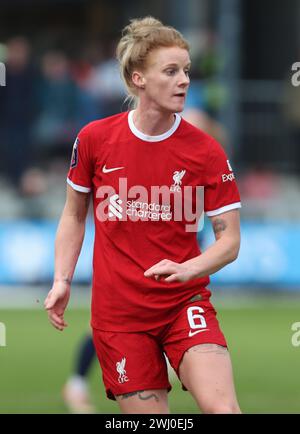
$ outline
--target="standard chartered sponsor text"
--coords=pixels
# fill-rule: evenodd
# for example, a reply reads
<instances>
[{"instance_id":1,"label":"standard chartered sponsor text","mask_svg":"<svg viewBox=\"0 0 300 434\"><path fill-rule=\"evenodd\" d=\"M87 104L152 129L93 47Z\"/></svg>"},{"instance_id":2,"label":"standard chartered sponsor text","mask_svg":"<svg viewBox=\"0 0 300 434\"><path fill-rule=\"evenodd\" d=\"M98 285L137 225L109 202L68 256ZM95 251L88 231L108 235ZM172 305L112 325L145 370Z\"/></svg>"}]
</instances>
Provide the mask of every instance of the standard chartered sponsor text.
<instances>
[{"instance_id":1,"label":"standard chartered sponsor text","mask_svg":"<svg viewBox=\"0 0 300 434\"><path fill-rule=\"evenodd\" d=\"M157 220L161 219L162 220L172 220L171 206L164 204L161 205L153 202L151 203L144 202L131 200L127 201L127 207L126 214L131 217L137 217L141 219Z\"/></svg>"}]
</instances>

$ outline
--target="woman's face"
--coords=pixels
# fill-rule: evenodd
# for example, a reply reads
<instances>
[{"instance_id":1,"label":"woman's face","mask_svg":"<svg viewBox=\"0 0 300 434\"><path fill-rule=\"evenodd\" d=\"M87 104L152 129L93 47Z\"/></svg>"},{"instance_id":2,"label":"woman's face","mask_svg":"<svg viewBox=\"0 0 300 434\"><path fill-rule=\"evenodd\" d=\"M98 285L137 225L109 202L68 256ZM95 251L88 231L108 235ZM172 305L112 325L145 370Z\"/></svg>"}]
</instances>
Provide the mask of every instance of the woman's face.
<instances>
[{"instance_id":1,"label":"woman's face","mask_svg":"<svg viewBox=\"0 0 300 434\"><path fill-rule=\"evenodd\" d=\"M140 99L150 108L157 108L174 113L183 111L187 91L190 83L189 72L191 63L188 51L185 49L174 46L175 47L161 47L150 52L147 61L146 69L141 73L141 83L145 86L139 95Z\"/></svg>"}]
</instances>

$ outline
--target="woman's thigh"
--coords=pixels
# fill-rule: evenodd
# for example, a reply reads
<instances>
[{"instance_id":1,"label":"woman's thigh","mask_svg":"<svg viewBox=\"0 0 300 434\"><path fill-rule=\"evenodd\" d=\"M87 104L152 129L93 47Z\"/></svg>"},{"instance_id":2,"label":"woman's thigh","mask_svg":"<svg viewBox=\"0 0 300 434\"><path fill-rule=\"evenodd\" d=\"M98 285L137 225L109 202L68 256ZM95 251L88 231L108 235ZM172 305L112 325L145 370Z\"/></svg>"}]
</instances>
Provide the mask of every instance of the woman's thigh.
<instances>
[{"instance_id":1,"label":"woman's thigh","mask_svg":"<svg viewBox=\"0 0 300 434\"><path fill-rule=\"evenodd\" d=\"M194 346L186 351L179 367L179 374L181 381L193 396L201 410L205 413L240 413L235 391L230 355L227 348L216 344L211 344L207 343Z\"/></svg>"}]
</instances>

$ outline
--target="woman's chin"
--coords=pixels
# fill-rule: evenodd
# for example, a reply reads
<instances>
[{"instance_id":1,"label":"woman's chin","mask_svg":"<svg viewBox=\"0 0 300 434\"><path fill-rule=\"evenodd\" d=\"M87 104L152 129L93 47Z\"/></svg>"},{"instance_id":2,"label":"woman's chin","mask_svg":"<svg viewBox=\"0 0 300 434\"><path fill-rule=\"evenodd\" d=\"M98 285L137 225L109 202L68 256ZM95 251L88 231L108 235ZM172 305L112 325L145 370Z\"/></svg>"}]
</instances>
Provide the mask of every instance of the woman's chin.
<instances>
[{"instance_id":1,"label":"woman's chin","mask_svg":"<svg viewBox=\"0 0 300 434\"><path fill-rule=\"evenodd\" d=\"M184 109L184 103L180 103L175 104L171 104L173 105L167 108L170 112L175 113L181 113Z\"/></svg>"},{"instance_id":2,"label":"woman's chin","mask_svg":"<svg viewBox=\"0 0 300 434\"><path fill-rule=\"evenodd\" d=\"M179 113L183 111L184 109L184 102L176 104L176 109L174 111Z\"/></svg>"}]
</instances>

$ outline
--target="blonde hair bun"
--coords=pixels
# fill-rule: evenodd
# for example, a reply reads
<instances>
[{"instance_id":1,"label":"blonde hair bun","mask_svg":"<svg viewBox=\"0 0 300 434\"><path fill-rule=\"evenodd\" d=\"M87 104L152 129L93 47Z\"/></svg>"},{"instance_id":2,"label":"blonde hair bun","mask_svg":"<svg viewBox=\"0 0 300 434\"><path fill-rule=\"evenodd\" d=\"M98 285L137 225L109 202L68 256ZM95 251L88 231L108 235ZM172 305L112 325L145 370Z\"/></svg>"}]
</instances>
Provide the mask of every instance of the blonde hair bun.
<instances>
[{"instance_id":1,"label":"blonde hair bun","mask_svg":"<svg viewBox=\"0 0 300 434\"><path fill-rule=\"evenodd\" d=\"M183 37L181 33L174 28L169 26L165 26L161 21L151 16L142 18L132 19L129 24L122 30L122 37L119 42L116 53L119 62L121 75L124 81L129 97L137 97L137 90L132 81L132 72L137 69L142 70L145 68L147 59L149 52L157 48L178 46L189 51L189 44Z\"/></svg>"}]
</instances>

